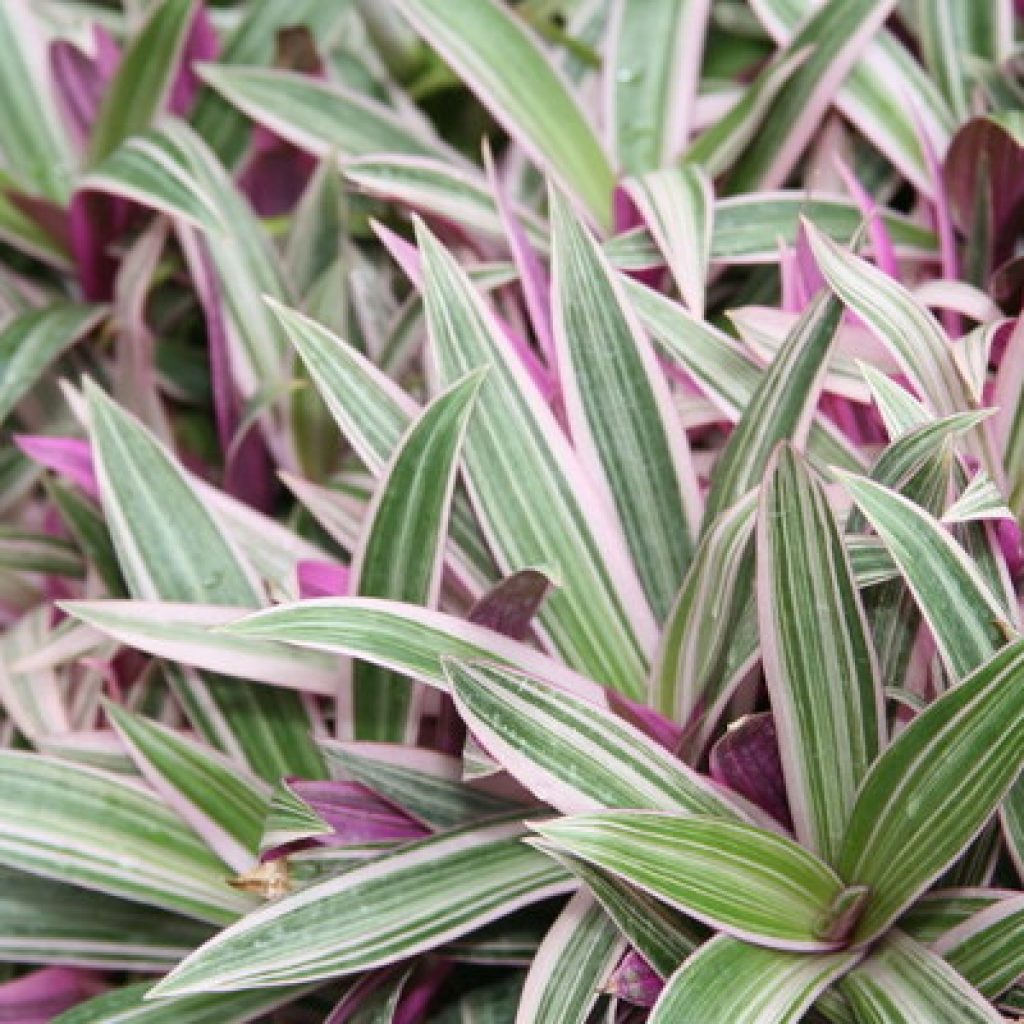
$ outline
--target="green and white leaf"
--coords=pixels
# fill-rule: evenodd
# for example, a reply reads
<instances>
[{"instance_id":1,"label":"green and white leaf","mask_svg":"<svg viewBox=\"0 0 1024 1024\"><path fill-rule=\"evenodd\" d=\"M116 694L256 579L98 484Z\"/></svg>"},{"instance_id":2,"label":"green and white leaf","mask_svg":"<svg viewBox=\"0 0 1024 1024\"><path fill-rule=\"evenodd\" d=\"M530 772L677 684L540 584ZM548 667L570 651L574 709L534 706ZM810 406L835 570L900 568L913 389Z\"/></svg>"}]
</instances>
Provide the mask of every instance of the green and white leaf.
<instances>
[{"instance_id":1,"label":"green and white leaf","mask_svg":"<svg viewBox=\"0 0 1024 1024\"><path fill-rule=\"evenodd\" d=\"M854 236L864 218L856 204L844 197L818 194L810 198L803 191L781 190L720 198L716 200L710 257L712 263L734 265L774 264L778 262L780 241L791 247L796 243L801 217L807 217L834 240L845 243ZM604 245L610 260L620 270L650 269L664 264L664 256L646 228L637 228L612 238ZM900 214L884 208L879 211L898 255L907 259L934 258L938 249L935 234Z\"/></svg>"},{"instance_id":2,"label":"green and white leaf","mask_svg":"<svg viewBox=\"0 0 1024 1024\"><path fill-rule=\"evenodd\" d=\"M47 534L24 530L13 527L0 527L0 569L80 579L85 576L85 563L75 544L64 539Z\"/></svg>"},{"instance_id":3,"label":"green and white leaf","mask_svg":"<svg viewBox=\"0 0 1024 1024\"><path fill-rule=\"evenodd\" d=\"M944 152L956 123L937 88L911 54L889 30L881 29L868 43L835 97L836 107L925 195L932 195L933 183L921 145L921 126L937 153ZM752 6L759 20L778 44L785 44L794 37L814 9L813 0L752 0Z\"/></svg>"},{"instance_id":4,"label":"green and white leaf","mask_svg":"<svg viewBox=\"0 0 1024 1024\"><path fill-rule=\"evenodd\" d=\"M837 862L837 870L850 884L870 887L871 899L857 926L855 940L863 943L879 935L961 853L989 819L1017 777L1024 762L1024 641L1010 644L917 716L875 763L860 790Z\"/></svg>"},{"instance_id":5,"label":"green and white leaf","mask_svg":"<svg viewBox=\"0 0 1024 1024\"><path fill-rule=\"evenodd\" d=\"M667 979L702 941L702 931L697 924L640 889L627 883L616 875L564 851L549 847L544 852L556 859L582 881L616 924L619 930L662 978Z\"/></svg>"},{"instance_id":6,"label":"green and white leaf","mask_svg":"<svg viewBox=\"0 0 1024 1024\"><path fill-rule=\"evenodd\" d=\"M995 999L1010 987L1024 971L1024 900L1018 895L991 901L991 905L980 910L940 936L931 946L932 950L948 962L955 970L988 999Z\"/></svg>"},{"instance_id":7,"label":"green and white leaf","mask_svg":"<svg viewBox=\"0 0 1024 1024\"><path fill-rule=\"evenodd\" d=\"M0 48L6 57L0 64L0 164L13 178L21 189L63 205L71 195L76 160L60 117L46 50L50 41L37 7L31 0L6 0L0 7Z\"/></svg>"},{"instance_id":8,"label":"green and white leaf","mask_svg":"<svg viewBox=\"0 0 1024 1024\"><path fill-rule=\"evenodd\" d=\"M0 423L5 421L17 404L68 349L97 327L107 312L104 307L60 301L44 308L23 313L6 324L0 334Z\"/></svg>"},{"instance_id":9,"label":"green and white leaf","mask_svg":"<svg viewBox=\"0 0 1024 1024\"><path fill-rule=\"evenodd\" d=\"M927 424L933 420L933 415L904 387L866 362L858 362L860 369L872 392L874 402L881 416L891 440L895 441L909 431Z\"/></svg>"},{"instance_id":10,"label":"green and white leaf","mask_svg":"<svg viewBox=\"0 0 1024 1024\"><path fill-rule=\"evenodd\" d=\"M538 948L526 977L515 1019L520 1024L585 1024L616 966L626 951L626 943L615 925L602 908L587 892L579 891L566 905Z\"/></svg>"},{"instance_id":11,"label":"green and white leaf","mask_svg":"<svg viewBox=\"0 0 1024 1024\"><path fill-rule=\"evenodd\" d=\"M679 722L687 722L708 695L716 696L730 646L731 632L722 610L732 609L731 615L738 614L739 592L749 581L749 552L757 504L757 490L746 495L718 516L715 523L707 527L664 627L653 674L653 704L664 714Z\"/></svg>"},{"instance_id":12,"label":"green and white leaf","mask_svg":"<svg viewBox=\"0 0 1024 1024\"><path fill-rule=\"evenodd\" d=\"M165 971L212 935L213 927L150 906L4 867L0 869L0 959L6 962L65 965L129 971Z\"/></svg>"},{"instance_id":13,"label":"green and white leaf","mask_svg":"<svg viewBox=\"0 0 1024 1024\"><path fill-rule=\"evenodd\" d=\"M634 563L657 619L664 620L692 555L693 539L700 522L700 493L684 431L679 429L670 391L652 348L628 302L621 284L587 229L577 220L564 197L553 189L549 199L552 221L552 305L562 393L574 446L591 478L600 481L606 502L615 508Z\"/></svg>"},{"instance_id":14,"label":"green and white leaf","mask_svg":"<svg viewBox=\"0 0 1024 1024\"><path fill-rule=\"evenodd\" d=\"M385 153L377 153L343 161L342 170L346 179L359 189L379 198L392 200L422 213L452 221L472 231L504 241L506 236L495 198L484 178L456 164L432 157ZM528 208L516 205L516 217L532 244L542 249L548 248L548 228L537 215Z\"/></svg>"},{"instance_id":15,"label":"green and white leaf","mask_svg":"<svg viewBox=\"0 0 1024 1024\"><path fill-rule=\"evenodd\" d=\"M272 301L270 306L290 341L299 353L339 428L371 473L378 478L395 454L401 440L419 411L417 404L366 357L315 321ZM451 512L449 557L463 579L482 592L493 577L493 564L482 542L471 510L461 494L456 494ZM297 481L298 493L329 531L334 532L316 507L324 507L312 485ZM351 532L347 528L337 540L344 545Z\"/></svg>"},{"instance_id":16,"label":"green and white leaf","mask_svg":"<svg viewBox=\"0 0 1024 1024\"><path fill-rule=\"evenodd\" d=\"M121 567L134 598L146 600L162 600L257 607L261 600L258 582L169 453L141 425L91 385L87 388L91 437L103 504ZM178 692L198 729L212 742L233 756L243 756L258 773L272 779L291 773L314 777L322 772L322 761L309 735L310 720L297 695L276 687L246 686L213 678L199 679L187 673L178 676Z\"/></svg>"},{"instance_id":17,"label":"green and white leaf","mask_svg":"<svg viewBox=\"0 0 1024 1024\"><path fill-rule=\"evenodd\" d=\"M628 694L638 697L656 630L617 524L546 406L508 344L501 327L454 259L422 225L417 226L424 267L426 311L430 334L429 360L439 386L447 386L479 367L490 366L464 444L465 476L476 511L504 576L526 567L550 566L560 585L540 611L537 624L569 665Z\"/></svg>"},{"instance_id":18,"label":"green and white leaf","mask_svg":"<svg viewBox=\"0 0 1024 1024\"><path fill-rule=\"evenodd\" d=\"M256 682L261 682L328 697L337 696L340 680L340 670L336 658L316 651L229 633L219 629L241 619L248 610L217 605L138 601L64 601L61 608L81 621L129 646L158 657L210 672Z\"/></svg>"},{"instance_id":19,"label":"green and white leaf","mask_svg":"<svg viewBox=\"0 0 1024 1024\"><path fill-rule=\"evenodd\" d=\"M734 193L746 193L783 184L818 129L821 119L833 102L844 81L896 5L895 0L829 0L808 10L808 14L785 45L794 53L806 55L780 88L751 142L729 173L729 189ZM765 5L753 4L756 12Z\"/></svg>"},{"instance_id":20,"label":"green and white leaf","mask_svg":"<svg viewBox=\"0 0 1024 1024\"><path fill-rule=\"evenodd\" d=\"M352 158L384 153L437 158L464 168L464 163L438 139L430 135L414 121L401 117L392 109L339 83L323 81L308 75L278 69L204 64L198 69L202 79L240 111L296 146L321 158L332 156Z\"/></svg>"},{"instance_id":21,"label":"green and white leaf","mask_svg":"<svg viewBox=\"0 0 1024 1024\"><path fill-rule=\"evenodd\" d=\"M442 661L446 658L502 663L549 680L600 705L608 705L605 691L593 681L569 669L534 648L454 616L401 603L361 598L325 598L277 606L222 627L231 635L268 640L372 661L443 690L449 689Z\"/></svg>"},{"instance_id":22,"label":"green and white leaf","mask_svg":"<svg viewBox=\"0 0 1024 1024\"><path fill-rule=\"evenodd\" d=\"M776 726L788 800L798 841L830 863L835 861L860 785L882 748L885 722L881 682L867 622L838 528L821 485L790 446L778 448L761 491L757 530L758 615L763 665Z\"/></svg>"},{"instance_id":23,"label":"green and white leaf","mask_svg":"<svg viewBox=\"0 0 1024 1024\"><path fill-rule=\"evenodd\" d=\"M241 1024L264 1016L297 999L310 989L308 985L288 989L263 990L211 995L187 996L179 999L154 1001L147 998L152 985L149 981L120 987L98 996L67 1011L54 1019L54 1024Z\"/></svg>"},{"instance_id":24,"label":"green and white leaf","mask_svg":"<svg viewBox=\"0 0 1024 1024\"><path fill-rule=\"evenodd\" d=\"M241 769L228 763L214 752L159 723L108 702L103 707L143 776L171 809L177 812L230 867L240 873L251 868L256 858L270 799L269 788Z\"/></svg>"},{"instance_id":25,"label":"green and white leaf","mask_svg":"<svg viewBox=\"0 0 1024 1024\"><path fill-rule=\"evenodd\" d=\"M821 294L803 313L758 384L738 423L715 464L707 505L705 523L711 523L720 512L730 507L762 479L772 452L780 441L789 441L801 449L805 444L842 315L841 305L832 297Z\"/></svg>"},{"instance_id":26,"label":"green and white leaf","mask_svg":"<svg viewBox=\"0 0 1024 1024\"><path fill-rule=\"evenodd\" d=\"M0 813L6 826L0 839L0 862L5 866L93 889L217 924L228 923L251 906L250 899L226 885L227 869L188 828L143 787L112 774L39 755L5 751L0 752Z\"/></svg>"},{"instance_id":27,"label":"green and white leaf","mask_svg":"<svg viewBox=\"0 0 1024 1024\"><path fill-rule=\"evenodd\" d=\"M865 478L842 474L843 484L890 552L935 636L939 652L955 677L960 678L975 668L1005 642L1005 633L999 624L1006 622L1005 613L974 564L941 524L912 502L881 485Z\"/></svg>"},{"instance_id":28,"label":"green and white leaf","mask_svg":"<svg viewBox=\"0 0 1024 1024\"><path fill-rule=\"evenodd\" d=\"M364 534L352 562L352 590L360 596L391 599L432 607L439 598L444 547L461 446L485 371L472 374L434 400L411 425L382 474L365 519ZM420 710L416 692L408 681L373 663L357 662L353 669L351 725L355 739L400 742L413 740L419 725Z\"/></svg>"},{"instance_id":29,"label":"green and white leaf","mask_svg":"<svg viewBox=\"0 0 1024 1024\"><path fill-rule=\"evenodd\" d=\"M709 177L716 177L727 171L747 148L756 136L777 96L808 56L806 50L794 49L791 45L779 51L770 63L763 68L752 82L742 90L737 100L721 118L707 128L698 136L685 153L686 160L701 167Z\"/></svg>"},{"instance_id":30,"label":"green and white leaf","mask_svg":"<svg viewBox=\"0 0 1024 1024\"><path fill-rule=\"evenodd\" d=\"M610 227L613 178L608 159L568 86L531 34L515 16L495 0L398 0L397 7L413 26L447 62L538 165L572 194L601 227Z\"/></svg>"},{"instance_id":31,"label":"green and white leaf","mask_svg":"<svg viewBox=\"0 0 1024 1024\"><path fill-rule=\"evenodd\" d=\"M920 1022L941 1020L950 1024L999 1024L1004 1018L944 960L894 928L865 960L851 971L840 983L840 989L849 1001L858 1021L864 1024L916 1024Z\"/></svg>"},{"instance_id":32,"label":"green and white leaf","mask_svg":"<svg viewBox=\"0 0 1024 1024\"><path fill-rule=\"evenodd\" d=\"M103 160L128 138L149 128L164 106L178 71L188 34L197 6L193 0L164 0L152 7L145 24L123 50L115 75L105 90L90 136L90 159L94 164Z\"/></svg>"},{"instance_id":33,"label":"green and white leaf","mask_svg":"<svg viewBox=\"0 0 1024 1024\"><path fill-rule=\"evenodd\" d=\"M905 287L864 260L834 243L808 221L808 236L817 263L828 284L850 309L857 314L890 351L902 370L934 413L940 417L976 408L971 388L953 354L953 350L942 327L932 314L912 296ZM994 471L997 462L981 429L968 439L969 450Z\"/></svg>"},{"instance_id":34,"label":"green and white leaf","mask_svg":"<svg viewBox=\"0 0 1024 1024\"><path fill-rule=\"evenodd\" d=\"M219 66L268 66L274 61L278 34L283 28L305 24L315 31L324 15L329 19L333 5L324 5L318 0L262 0L246 8L244 15L222 39L218 60ZM243 155L251 133L248 119L211 88L201 90L191 113L191 121L199 135L204 138L226 167L234 167Z\"/></svg>"},{"instance_id":35,"label":"green and white leaf","mask_svg":"<svg viewBox=\"0 0 1024 1024\"><path fill-rule=\"evenodd\" d=\"M858 960L858 953L844 953L808 955L752 945L725 935L719 935L701 947L671 978L651 1013L650 1024L797 1024L816 997Z\"/></svg>"},{"instance_id":36,"label":"green and white leaf","mask_svg":"<svg viewBox=\"0 0 1024 1024\"><path fill-rule=\"evenodd\" d=\"M669 356L687 370L703 393L717 405L731 422L737 422L761 385L764 372L732 337L691 315L677 303L627 277L627 294L648 333ZM823 465L858 470L863 469L863 457L822 420L811 422L807 443L809 453ZM712 520L705 514L705 522L708 526Z\"/></svg>"},{"instance_id":37,"label":"green and white leaf","mask_svg":"<svg viewBox=\"0 0 1024 1024\"><path fill-rule=\"evenodd\" d=\"M664 902L720 930L758 944L794 950L828 950L842 946L849 907L863 902L864 893L853 894L830 868L812 854L780 835L739 822L659 812L630 810L595 813L532 824L544 842L614 873Z\"/></svg>"},{"instance_id":38,"label":"green and white leaf","mask_svg":"<svg viewBox=\"0 0 1024 1024\"><path fill-rule=\"evenodd\" d=\"M960 524L985 520L1014 519L1013 515L1007 506L1005 499L997 486L985 471L979 471L971 479L967 486L943 514L941 521L945 524Z\"/></svg>"},{"instance_id":39,"label":"green and white leaf","mask_svg":"<svg viewBox=\"0 0 1024 1024\"><path fill-rule=\"evenodd\" d=\"M704 314L706 281L712 246L715 204L712 184L705 171L696 164L685 164L678 168L668 168L627 179L622 185L642 214L688 308L695 317L703 319Z\"/></svg>"},{"instance_id":40,"label":"green and white leaf","mask_svg":"<svg viewBox=\"0 0 1024 1024\"><path fill-rule=\"evenodd\" d=\"M566 814L612 807L650 808L724 817L742 816L742 812L683 762L620 717L532 677L497 666L448 660L444 663L460 714L473 734L505 769L539 798Z\"/></svg>"},{"instance_id":41,"label":"green and white leaf","mask_svg":"<svg viewBox=\"0 0 1024 1024\"><path fill-rule=\"evenodd\" d=\"M29 741L34 742L49 734L68 732L71 726L60 680L51 666L24 669L18 663L46 644L51 635L50 622L50 609L43 604L26 613L0 635L0 702L6 715Z\"/></svg>"},{"instance_id":42,"label":"green and white leaf","mask_svg":"<svg viewBox=\"0 0 1024 1024\"><path fill-rule=\"evenodd\" d=\"M604 73L608 107L607 123L618 168L627 175L642 174L669 166L679 157L689 136L711 6L710 0L651 0L640 4L622 0L614 5L609 31L611 52Z\"/></svg>"},{"instance_id":43,"label":"green and white leaf","mask_svg":"<svg viewBox=\"0 0 1024 1024\"><path fill-rule=\"evenodd\" d=\"M520 841L525 829L519 822L491 824L432 837L308 887L252 913L194 952L151 992L156 997L274 987L340 976L394 963L439 946L518 909L571 890L574 883L552 861Z\"/></svg>"}]
</instances>

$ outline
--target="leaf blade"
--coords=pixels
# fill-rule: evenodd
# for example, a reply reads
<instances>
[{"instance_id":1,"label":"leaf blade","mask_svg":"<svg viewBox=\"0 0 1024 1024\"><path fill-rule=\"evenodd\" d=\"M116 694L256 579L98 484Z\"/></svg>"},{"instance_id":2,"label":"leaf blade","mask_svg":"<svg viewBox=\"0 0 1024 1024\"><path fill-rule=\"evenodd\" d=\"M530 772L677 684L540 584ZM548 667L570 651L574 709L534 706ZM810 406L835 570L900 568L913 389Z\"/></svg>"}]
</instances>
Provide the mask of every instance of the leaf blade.
<instances>
[{"instance_id":1,"label":"leaf blade","mask_svg":"<svg viewBox=\"0 0 1024 1024\"><path fill-rule=\"evenodd\" d=\"M840 947L843 937L831 934L833 909L843 893L843 883L823 862L784 837L739 822L644 811L608 811L533 824L534 828L546 842L616 874L672 906L716 928L756 944L792 950L821 951Z\"/></svg>"},{"instance_id":2,"label":"leaf blade","mask_svg":"<svg viewBox=\"0 0 1024 1024\"><path fill-rule=\"evenodd\" d=\"M837 526L822 489L791 447L779 447L762 486L757 529L758 616L764 669L779 739L784 775L797 838L829 862L834 862L861 782L882 748L884 720L881 685L865 616Z\"/></svg>"},{"instance_id":3,"label":"leaf blade","mask_svg":"<svg viewBox=\"0 0 1024 1024\"><path fill-rule=\"evenodd\" d=\"M855 932L856 941L865 941L879 934L963 849L984 825L1018 776L1024 756L1024 642L1019 641L1004 648L961 683L921 712L873 766L858 795L837 863L841 875L851 883L871 887L873 896Z\"/></svg>"}]
</instances>

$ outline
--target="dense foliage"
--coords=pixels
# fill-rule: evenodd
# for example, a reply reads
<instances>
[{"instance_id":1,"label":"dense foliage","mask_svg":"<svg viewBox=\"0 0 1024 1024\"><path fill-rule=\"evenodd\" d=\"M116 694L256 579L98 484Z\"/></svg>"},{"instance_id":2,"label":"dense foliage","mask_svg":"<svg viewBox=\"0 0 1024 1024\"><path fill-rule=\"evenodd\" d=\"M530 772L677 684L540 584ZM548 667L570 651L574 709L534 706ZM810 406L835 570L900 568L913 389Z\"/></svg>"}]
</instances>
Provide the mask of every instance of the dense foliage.
<instances>
[{"instance_id":1,"label":"dense foliage","mask_svg":"<svg viewBox=\"0 0 1024 1024\"><path fill-rule=\"evenodd\" d=\"M981 1024L1024 1013L1024 647L1019 586L1024 569L1024 255L1024 90L1013 0L123 0L0 0L0 969L0 1021L73 1023L772 1024Z\"/></svg>"}]
</instances>

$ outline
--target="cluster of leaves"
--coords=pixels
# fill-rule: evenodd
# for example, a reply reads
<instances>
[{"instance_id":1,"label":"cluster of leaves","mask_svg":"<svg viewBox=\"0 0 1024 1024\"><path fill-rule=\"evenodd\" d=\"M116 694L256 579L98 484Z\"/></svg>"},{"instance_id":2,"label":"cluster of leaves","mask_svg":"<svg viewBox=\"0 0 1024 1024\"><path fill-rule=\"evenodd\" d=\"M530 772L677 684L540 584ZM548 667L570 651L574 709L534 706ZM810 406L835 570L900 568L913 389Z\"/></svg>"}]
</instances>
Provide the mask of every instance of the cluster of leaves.
<instances>
[{"instance_id":1,"label":"cluster of leaves","mask_svg":"<svg viewBox=\"0 0 1024 1024\"><path fill-rule=\"evenodd\" d=\"M1024 103L1013 0L258 0L204 5L200 0L1 0L0 18L0 618L0 1019L60 1023L737 1024L981 1024L1024 1011L1024 654L1018 584L1024 574L1024 324L1015 319L1024 289Z\"/></svg>"}]
</instances>

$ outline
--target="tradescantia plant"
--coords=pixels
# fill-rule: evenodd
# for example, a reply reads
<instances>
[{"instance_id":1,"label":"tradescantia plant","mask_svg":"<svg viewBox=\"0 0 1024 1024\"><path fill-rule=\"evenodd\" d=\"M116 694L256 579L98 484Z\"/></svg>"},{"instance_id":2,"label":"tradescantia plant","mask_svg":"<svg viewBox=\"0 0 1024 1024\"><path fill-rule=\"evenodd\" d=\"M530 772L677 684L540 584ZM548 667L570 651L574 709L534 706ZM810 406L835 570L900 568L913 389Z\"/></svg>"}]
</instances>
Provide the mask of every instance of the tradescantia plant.
<instances>
[{"instance_id":1,"label":"tradescantia plant","mask_svg":"<svg viewBox=\"0 0 1024 1024\"><path fill-rule=\"evenodd\" d=\"M1024 645L1018 592L1024 567L1024 330L1020 322L1024 97L1012 0L247 0L4 1L0 6L0 616L0 1019L68 1024L277 1022L775 1024L976 1024L1024 1014Z\"/></svg>"}]
</instances>

